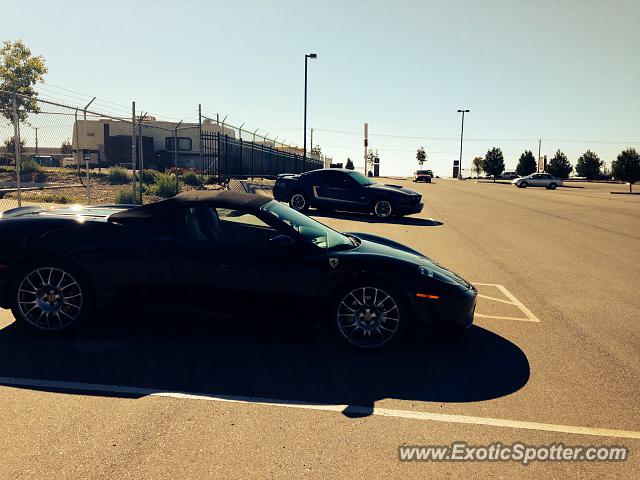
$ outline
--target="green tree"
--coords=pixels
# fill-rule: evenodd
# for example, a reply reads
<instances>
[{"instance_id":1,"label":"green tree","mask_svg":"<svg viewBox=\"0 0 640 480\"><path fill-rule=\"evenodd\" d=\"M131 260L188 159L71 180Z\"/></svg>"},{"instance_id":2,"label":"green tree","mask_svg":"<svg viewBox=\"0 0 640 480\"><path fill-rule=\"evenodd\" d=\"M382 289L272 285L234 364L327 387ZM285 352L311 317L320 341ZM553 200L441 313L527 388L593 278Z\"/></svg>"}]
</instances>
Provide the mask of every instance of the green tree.
<instances>
[{"instance_id":1,"label":"green tree","mask_svg":"<svg viewBox=\"0 0 640 480\"><path fill-rule=\"evenodd\" d=\"M601 172L601 168L603 164L598 155L588 149L578 160L576 166L576 171L578 175L584 177L588 180L592 180L596 178Z\"/></svg>"},{"instance_id":2,"label":"green tree","mask_svg":"<svg viewBox=\"0 0 640 480\"><path fill-rule=\"evenodd\" d=\"M69 155L73 153L72 145L70 141L70 140L67 139L62 142L60 150L61 154Z\"/></svg>"},{"instance_id":3,"label":"green tree","mask_svg":"<svg viewBox=\"0 0 640 480\"><path fill-rule=\"evenodd\" d=\"M22 95L17 97L18 119L24 122L29 112L38 112L37 93L33 87L37 83L42 82L47 71L44 58L40 56L33 56L30 49L20 39L14 42L5 41L0 49L0 90L16 93ZM13 95L5 93L0 93L0 113L12 123L14 119L13 108Z\"/></svg>"},{"instance_id":4,"label":"green tree","mask_svg":"<svg viewBox=\"0 0 640 480\"><path fill-rule=\"evenodd\" d=\"M321 153L322 153L320 145L315 145L310 151L311 155L315 156L320 157Z\"/></svg>"},{"instance_id":5,"label":"green tree","mask_svg":"<svg viewBox=\"0 0 640 480\"><path fill-rule=\"evenodd\" d=\"M487 153L484 159L483 164L483 170L488 174L494 178L494 183L497 176L501 175L505 167L503 154L500 148L496 147L492 147Z\"/></svg>"},{"instance_id":6,"label":"green tree","mask_svg":"<svg viewBox=\"0 0 640 480\"><path fill-rule=\"evenodd\" d=\"M353 163L351 159L349 158L347 158L347 160L345 168L350 170L354 170L355 168Z\"/></svg>"},{"instance_id":7,"label":"green tree","mask_svg":"<svg viewBox=\"0 0 640 480\"><path fill-rule=\"evenodd\" d=\"M558 149L553 158L549 162L547 166L547 173L559 178L564 179L568 178L573 169L567 157L562 151Z\"/></svg>"},{"instance_id":8,"label":"green tree","mask_svg":"<svg viewBox=\"0 0 640 480\"><path fill-rule=\"evenodd\" d=\"M612 174L615 179L625 181L629 183L629 188L631 194L632 192L632 184L640 180L640 154L633 148L628 148L620 153L612 163Z\"/></svg>"},{"instance_id":9,"label":"green tree","mask_svg":"<svg viewBox=\"0 0 640 480\"><path fill-rule=\"evenodd\" d=\"M483 171L483 166L484 160L481 156L476 156L472 161L472 169L475 173L477 177L481 177L480 176Z\"/></svg>"},{"instance_id":10,"label":"green tree","mask_svg":"<svg viewBox=\"0 0 640 480\"><path fill-rule=\"evenodd\" d=\"M416 158L421 168L427 159L427 156L425 150L423 146L422 146L417 149L416 156Z\"/></svg>"},{"instance_id":11,"label":"green tree","mask_svg":"<svg viewBox=\"0 0 640 480\"><path fill-rule=\"evenodd\" d=\"M368 175L371 176L373 175L372 171L374 167L372 166L374 165L378 163L379 163L379 156L377 150L375 152L371 149L369 149L367 156L367 161L366 170Z\"/></svg>"},{"instance_id":12,"label":"green tree","mask_svg":"<svg viewBox=\"0 0 640 480\"><path fill-rule=\"evenodd\" d=\"M4 145L7 158L12 159L15 165L15 138L16 137L12 136L4 141ZM24 139L20 139L20 146L21 152L25 153L24 152L25 143Z\"/></svg>"},{"instance_id":13,"label":"green tree","mask_svg":"<svg viewBox=\"0 0 640 480\"><path fill-rule=\"evenodd\" d=\"M517 175L522 177L533 173L537 171L537 163L533 154L530 150L526 150L521 154L516 170Z\"/></svg>"}]
</instances>

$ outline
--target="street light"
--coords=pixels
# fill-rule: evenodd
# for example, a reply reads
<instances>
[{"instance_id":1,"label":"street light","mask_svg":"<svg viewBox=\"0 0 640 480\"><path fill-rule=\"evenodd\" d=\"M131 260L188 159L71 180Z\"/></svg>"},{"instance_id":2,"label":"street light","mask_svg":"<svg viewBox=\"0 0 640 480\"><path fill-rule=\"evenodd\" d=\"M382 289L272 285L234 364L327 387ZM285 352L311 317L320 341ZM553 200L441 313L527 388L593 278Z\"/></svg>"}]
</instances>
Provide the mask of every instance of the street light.
<instances>
[{"instance_id":1,"label":"street light","mask_svg":"<svg viewBox=\"0 0 640 480\"><path fill-rule=\"evenodd\" d=\"M307 67L308 59L316 59L318 54L312 53L308 54L305 54L305 67L304 90L304 137L303 160L303 170L305 169L306 165L307 150L306 149L307 141L306 143L307 127Z\"/></svg>"},{"instance_id":2,"label":"street light","mask_svg":"<svg viewBox=\"0 0 640 480\"><path fill-rule=\"evenodd\" d=\"M462 155L463 143L464 121L464 115L470 111L469 109L458 109L457 112L462 114L461 138L460 143L459 169L458 178L462 180Z\"/></svg>"}]
</instances>

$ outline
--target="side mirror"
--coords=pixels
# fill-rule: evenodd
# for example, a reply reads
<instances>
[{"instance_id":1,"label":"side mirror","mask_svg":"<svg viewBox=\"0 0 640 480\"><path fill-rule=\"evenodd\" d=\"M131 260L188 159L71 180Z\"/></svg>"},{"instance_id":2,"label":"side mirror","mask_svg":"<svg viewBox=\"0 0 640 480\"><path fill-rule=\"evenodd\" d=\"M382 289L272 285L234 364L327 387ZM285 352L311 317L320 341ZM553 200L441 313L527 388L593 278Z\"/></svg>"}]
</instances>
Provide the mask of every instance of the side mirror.
<instances>
[{"instance_id":1,"label":"side mirror","mask_svg":"<svg viewBox=\"0 0 640 480\"><path fill-rule=\"evenodd\" d=\"M295 241L290 237L286 235L278 235L270 239L270 243L271 247L280 250L293 250L295 247Z\"/></svg>"}]
</instances>

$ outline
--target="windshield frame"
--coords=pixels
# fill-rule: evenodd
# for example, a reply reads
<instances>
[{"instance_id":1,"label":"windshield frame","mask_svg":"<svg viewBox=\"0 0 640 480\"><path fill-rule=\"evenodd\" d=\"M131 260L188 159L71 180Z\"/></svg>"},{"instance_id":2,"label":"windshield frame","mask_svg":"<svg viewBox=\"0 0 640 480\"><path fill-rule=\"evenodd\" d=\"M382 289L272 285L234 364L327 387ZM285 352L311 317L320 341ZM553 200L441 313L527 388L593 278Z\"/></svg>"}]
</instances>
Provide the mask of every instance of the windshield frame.
<instances>
[{"instance_id":1,"label":"windshield frame","mask_svg":"<svg viewBox=\"0 0 640 480\"><path fill-rule=\"evenodd\" d=\"M298 242L310 247L317 251L330 251L346 247L352 248L358 245L348 236L331 228L324 224L295 210L280 202L273 200L260 207L259 211L260 215L268 224L272 224L277 230L285 233L293 238ZM299 219L303 219L307 226L323 231L327 245L324 247L314 243L311 239L307 238L300 232L275 213L274 208ZM330 237L334 238L335 242L329 242Z\"/></svg>"}]
</instances>

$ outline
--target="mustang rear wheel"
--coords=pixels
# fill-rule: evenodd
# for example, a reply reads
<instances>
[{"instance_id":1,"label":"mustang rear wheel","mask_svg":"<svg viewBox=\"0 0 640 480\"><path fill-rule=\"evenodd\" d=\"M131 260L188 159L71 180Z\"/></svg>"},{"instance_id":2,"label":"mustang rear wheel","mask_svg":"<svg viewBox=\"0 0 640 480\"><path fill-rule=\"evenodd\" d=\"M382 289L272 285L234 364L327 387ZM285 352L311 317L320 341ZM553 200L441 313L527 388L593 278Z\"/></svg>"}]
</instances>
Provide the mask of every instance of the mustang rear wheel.
<instances>
[{"instance_id":1,"label":"mustang rear wheel","mask_svg":"<svg viewBox=\"0 0 640 480\"><path fill-rule=\"evenodd\" d=\"M384 219L391 217L393 213L393 208L390 202L385 199L377 200L374 204L372 209L374 214L377 218Z\"/></svg>"},{"instance_id":2,"label":"mustang rear wheel","mask_svg":"<svg viewBox=\"0 0 640 480\"><path fill-rule=\"evenodd\" d=\"M309 204L307 199L304 194L298 192L293 194L292 194L289 200L289 204L292 209L299 211L305 211L309 208Z\"/></svg>"},{"instance_id":3,"label":"mustang rear wheel","mask_svg":"<svg viewBox=\"0 0 640 480\"><path fill-rule=\"evenodd\" d=\"M383 289L377 286L361 286L354 288L348 289L344 295L340 296L336 314L337 328L342 337L351 345L359 348L368 349L379 348L389 343L398 336L401 324L401 309L400 300L397 294L388 288Z\"/></svg>"},{"instance_id":4,"label":"mustang rear wheel","mask_svg":"<svg viewBox=\"0 0 640 480\"><path fill-rule=\"evenodd\" d=\"M91 302L86 283L80 273L73 267L45 262L25 269L18 279L15 294L15 300L12 311L16 319L33 329L42 332L57 332L70 329L78 324L86 315L90 308Z\"/></svg>"}]
</instances>

